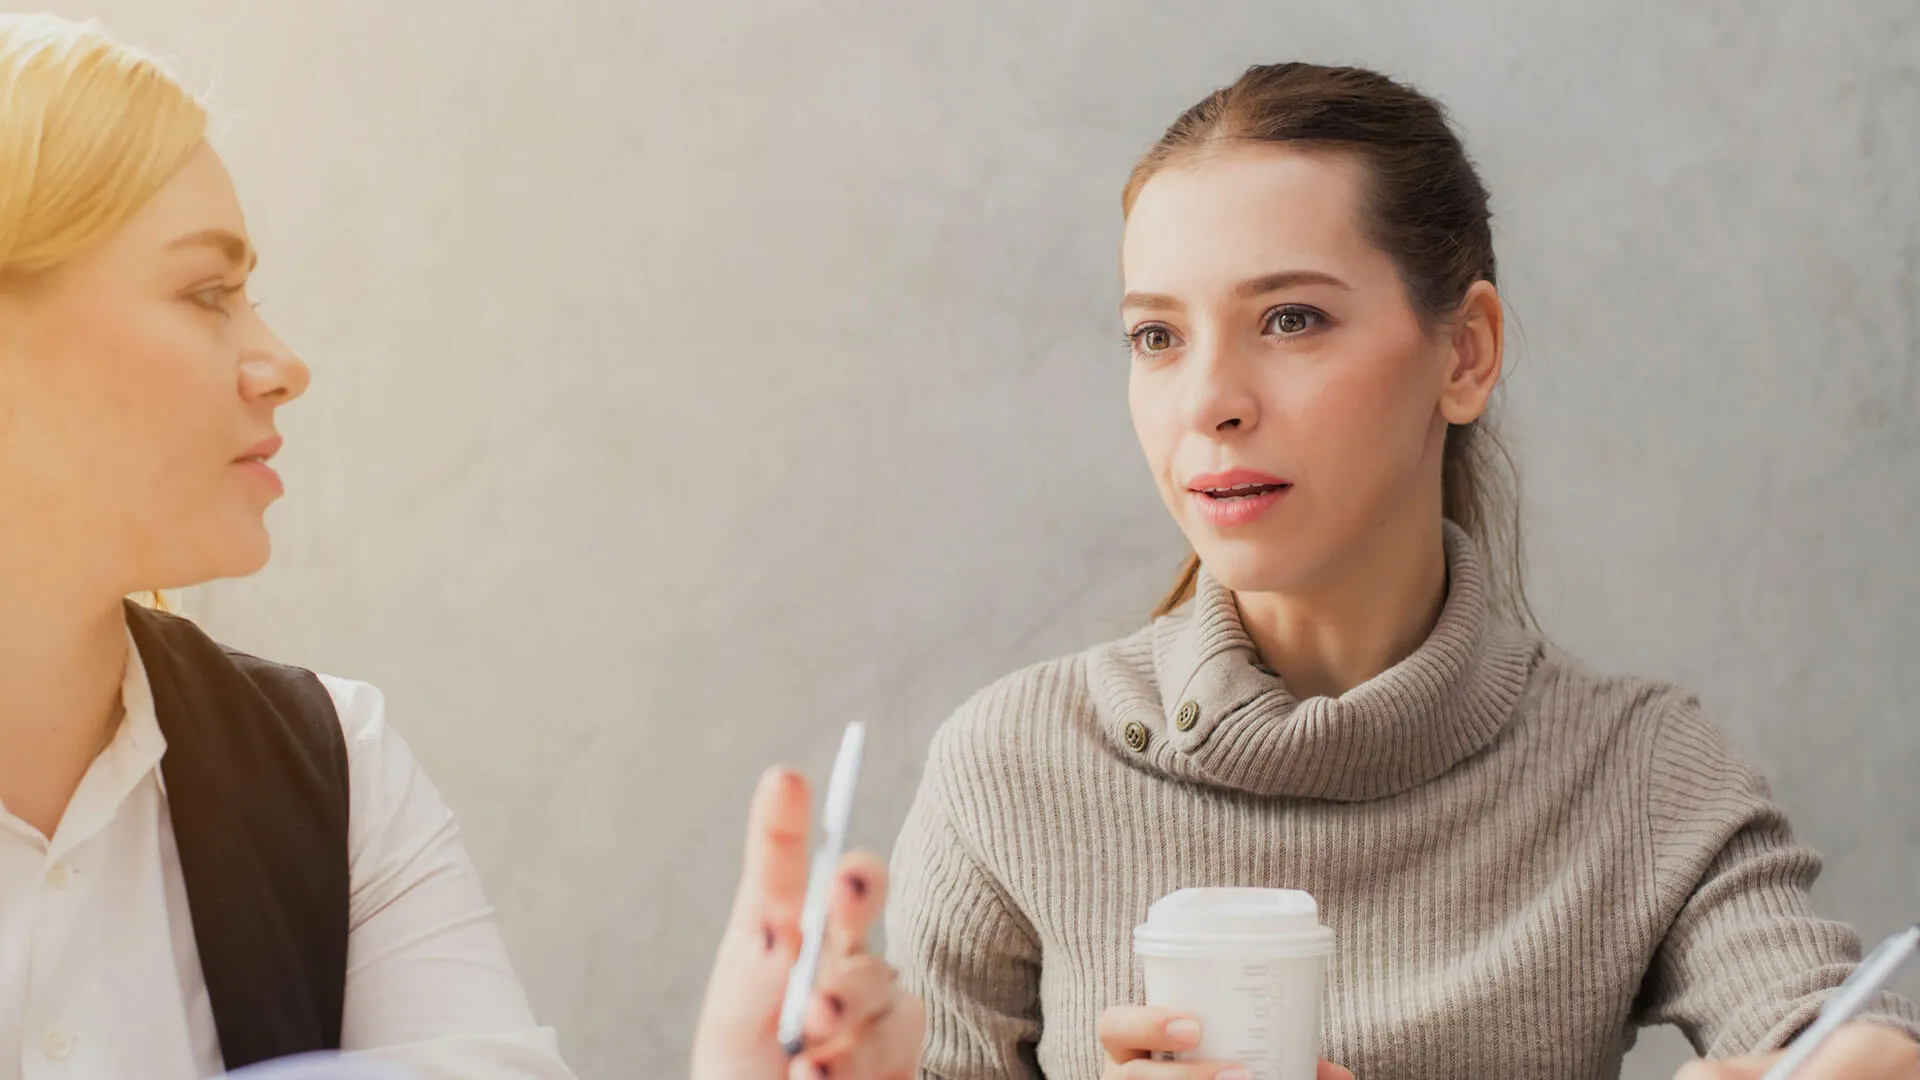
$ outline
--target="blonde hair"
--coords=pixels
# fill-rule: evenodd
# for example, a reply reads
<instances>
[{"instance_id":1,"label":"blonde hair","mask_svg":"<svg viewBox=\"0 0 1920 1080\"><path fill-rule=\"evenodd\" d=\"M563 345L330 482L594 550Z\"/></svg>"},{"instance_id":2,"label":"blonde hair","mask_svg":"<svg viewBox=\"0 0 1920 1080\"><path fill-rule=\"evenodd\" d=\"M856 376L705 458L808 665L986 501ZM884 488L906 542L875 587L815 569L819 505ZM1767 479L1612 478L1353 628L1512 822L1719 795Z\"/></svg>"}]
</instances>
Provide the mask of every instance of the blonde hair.
<instances>
[{"instance_id":1,"label":"blonde hair","mask_svg":"<svg viewBox=\"0 0 1920 1080\"><path fill-rule=\"evenodd\" d=\"M207 111L155 58L109 38L95 22L76 22L45 14L0 14L0 285L28 282L72 259L125 224L173 177L204 140ZM161 611L172 607L162 593L155 591L135 598Z\"/></svg>"},{"instance_id":2,"label":"blonde hair","mask_svg":"<svg viewBox=\"0 0 1920 1080\"><path fill-rule=\"evenodd\" d=\"M128 222L177 172L206 136L207 116L204 106L151 56L112 40L93 22L75 22L46 14L0 15L0 278L30 278L59 266Z\"/></svg>"}]
</instances>

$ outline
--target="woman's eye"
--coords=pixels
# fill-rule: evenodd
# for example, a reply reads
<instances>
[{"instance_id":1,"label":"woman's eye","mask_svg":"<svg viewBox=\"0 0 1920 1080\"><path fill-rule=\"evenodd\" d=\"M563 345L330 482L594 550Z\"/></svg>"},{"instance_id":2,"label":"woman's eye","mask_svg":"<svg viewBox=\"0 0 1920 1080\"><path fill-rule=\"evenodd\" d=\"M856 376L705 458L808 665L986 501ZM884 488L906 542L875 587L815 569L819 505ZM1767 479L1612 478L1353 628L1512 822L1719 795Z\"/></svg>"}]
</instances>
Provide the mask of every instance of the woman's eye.
<instances>
[{"instance_id":1,"label":"woman's eye","mask_svg":"<svg viewBox=\"0 0 1920 1080\"><path fill-rule=\"evenodd\" d=\"M1173 347L1175 342L1171 331L1166 326L1150 325L1136 330L1131 336L1135 346L1139 351L1149 354L1163 352Z\"/></svg>"},{"instance_id":2,"label":"woman's eye","mask_svg":"<svg viewBox=\"0 0 1920 1080\"><path fill-rule=\"evenodd\" d=\"M1289 307L1277 309L1269 314L1265 333L1283 336L1297 335L1307 331L1324 321L1324 316L1319 312L1304 308Z\"/></svg>"},{"instance_id":3,"label":"woman's eye","mask_svg":"<svg viewBox=\"0 0 1920 1080\"><path fill-rule=\"evenodd\" d=\"M188 295L190 301L209 310L222 313L228 310L230 299L244 290L244 286L232 287L222 285L210 287Z\"/></svg>"}]
</instances>

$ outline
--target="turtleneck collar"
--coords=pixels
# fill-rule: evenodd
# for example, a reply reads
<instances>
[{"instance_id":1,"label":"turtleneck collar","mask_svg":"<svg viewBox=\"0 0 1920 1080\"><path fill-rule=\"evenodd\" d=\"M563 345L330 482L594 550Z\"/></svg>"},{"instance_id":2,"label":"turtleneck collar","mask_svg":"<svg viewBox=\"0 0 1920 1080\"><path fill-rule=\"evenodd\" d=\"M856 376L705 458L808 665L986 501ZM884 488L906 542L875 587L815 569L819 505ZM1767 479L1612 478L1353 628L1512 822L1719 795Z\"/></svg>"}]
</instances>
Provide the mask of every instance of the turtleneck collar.
<instances>
[{"instance_id":1,"label":"turtleneck collar","mask_svg":"<svg viewBox=\"0 0 1920 1080\"><path fill-rule=\"evenodd\" d=\"M1100 649L1092 663L1093 690L1105 733L1119 754L1171 778L1267 796L1359 801L1395 795L1441 775L1488 745L1515 712L1540 649L1536 638L1504 623L1490 611L1487 581L1472 539L1450 521L1444 527L1449 589L1438 620L1425 642L1404 660L1338 697L1296 698L1278 677L1261 668L1232 593L1203 570L1188 606L1157 621L1138 641L1150 641L1150 651L1120 648Z\"/></svg>"}]
</instances>

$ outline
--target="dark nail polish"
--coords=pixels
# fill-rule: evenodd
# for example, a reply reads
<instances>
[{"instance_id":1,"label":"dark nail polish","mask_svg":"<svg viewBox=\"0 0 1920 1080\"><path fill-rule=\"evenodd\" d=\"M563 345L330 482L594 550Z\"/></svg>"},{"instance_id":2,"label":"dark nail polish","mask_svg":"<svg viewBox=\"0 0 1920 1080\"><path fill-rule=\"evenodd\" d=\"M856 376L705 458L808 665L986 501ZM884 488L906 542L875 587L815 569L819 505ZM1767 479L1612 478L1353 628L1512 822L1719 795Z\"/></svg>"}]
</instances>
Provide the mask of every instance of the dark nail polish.
<instances>
[{"instance_id":1,"label":"dark nail polish","mask_svg":"<svg viewBox=\"0 0 1920 1080\"><path fill-rule=\"evenodd\" d=\"M844 1000L837 994L828 994L825 999L828 1007L836 1020L844 1017L845 1007Z\"/></svg>"},{"instance_id":2,"label":"dark nail polish","mask_svg":"<svg viewBox=\"0 0 1920 1080\"><path fill-rule=\"evenodd\" d=\"M869 886L864 877L856 874L847 878L848 885L856 898L864 898L867 894Z\"/></svg>"},{"instance_id":3,"label":"dark nail polish","mask_svg":"<svg viewBox=\"0 0 1920 1080\"><path fill-rule=\"evenodd\" d=\"M763 925L763 950L769 952L773 951L776 943L776 936L774 931L770 925Z\"/></svg>"},{"instance_id":4,"label":"dark nail polish","mask_svg":"<svg viewBox=\"0 0 1920 1080\"><path fill-rule=\"evenodd\" d=\"M815 1070L816 1076L823 1080L828 1080L831 1074L830 1066L824 1062L816 1063Z\"/></svg>"}]
</instances>

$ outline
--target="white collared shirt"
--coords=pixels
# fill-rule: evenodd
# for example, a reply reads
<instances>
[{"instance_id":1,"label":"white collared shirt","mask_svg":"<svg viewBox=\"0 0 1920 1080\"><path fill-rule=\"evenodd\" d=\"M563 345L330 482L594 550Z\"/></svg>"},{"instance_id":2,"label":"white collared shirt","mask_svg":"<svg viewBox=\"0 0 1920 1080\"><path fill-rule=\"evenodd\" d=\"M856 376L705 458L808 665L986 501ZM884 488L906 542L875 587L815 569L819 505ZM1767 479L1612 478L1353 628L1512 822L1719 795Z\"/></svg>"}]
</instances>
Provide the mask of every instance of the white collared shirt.
<instances>
[{"instance_id":1,"label":"white collared shirt","mask_svg":"<svg viewBox=\"0 0 1920 1080\"><path fill-rule=\"evenodd\" d=\"M0 1080L197 1080L223 1071L218 1038L198 955L159 763L165 750L144 666L132 645L123 687L124 721L82 779L51 841L0 806ZM343 724L350 771L350 926L342 1047L408 1065L424 1080L571 1080L551 1030L536 1025L452 816L397 732L387 727L382 694L368 684L321 676Z\"/></svg>"}]
</instances>

